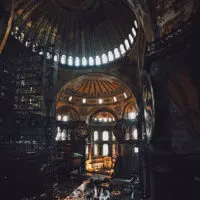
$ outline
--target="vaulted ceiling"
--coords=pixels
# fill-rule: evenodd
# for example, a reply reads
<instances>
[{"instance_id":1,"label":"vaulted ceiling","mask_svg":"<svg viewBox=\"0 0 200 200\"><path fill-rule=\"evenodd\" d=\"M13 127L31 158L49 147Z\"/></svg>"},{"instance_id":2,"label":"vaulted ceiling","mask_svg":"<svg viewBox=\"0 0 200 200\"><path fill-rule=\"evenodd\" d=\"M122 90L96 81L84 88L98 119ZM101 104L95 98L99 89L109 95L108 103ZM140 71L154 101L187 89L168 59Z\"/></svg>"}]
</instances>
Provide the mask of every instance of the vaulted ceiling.
<instances>
[{"instance_id":1,"label":"vaulted ceiling","mask_svg":"<svg viewBox=\"0 0 200 200\"><path fill-rule=\"evenodd\" d=\"M83 75L76 78L71 81L64 86L60 91L57 96L58 101L64 102L68 102L79 101L80 105L82 102L83 98L85 98L87 103L92 104L99 104L99 99L102 99L102 104L106 103L110 104L132 97L132 93L130 89L120 81L114 77L108 75L97 73L90 73L92 74Z\"/></svg>"},{"instance_id":2,"label":"vaulted ceiling","mask_svg":"<svg viewBox=\"0 0 200 200\"><path fill-rule=\"evenodd\" d=\"M123 1L109 0L86 0L82 1L74 0L37 0L17 0L15 4L15 16L12 34L28 47L32 48L34 52L38 51L39 54L46 54L47 58L57 61L59 60L61 64L69 66L76 66L76 67L106 64L124 56L133 48L136 38L138 29L138 25L134 14L128 5L128 4Z\"/></svg>"}]
</instances>

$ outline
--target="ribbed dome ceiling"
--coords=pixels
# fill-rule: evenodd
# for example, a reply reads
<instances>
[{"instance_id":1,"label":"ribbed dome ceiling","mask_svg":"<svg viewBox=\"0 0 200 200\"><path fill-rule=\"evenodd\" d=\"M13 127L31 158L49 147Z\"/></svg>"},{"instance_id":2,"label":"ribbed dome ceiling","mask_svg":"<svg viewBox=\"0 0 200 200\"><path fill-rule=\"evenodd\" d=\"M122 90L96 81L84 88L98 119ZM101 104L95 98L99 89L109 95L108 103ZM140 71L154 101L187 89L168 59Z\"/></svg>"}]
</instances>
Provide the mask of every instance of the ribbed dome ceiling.
<instances>
[{"instance_id":1,"label":"ribbed dome ceiling","mask_svg":"<svg viewBox=\"0 0 200 200\"><path fill-rule=\"evenodd\" d=\"M106 64L124 56L131 48L134 44L137 34L138 25L135 17L129 6L120 0L36 0L16 0L15 9L15 19L12 34L28 47L32 48L32 50L40 54L44 54L46 48L46 55L48 59L52 59L56 62L59 62L64 65L79 67L83 67Z\"/></svg>"},{"instance_id":2,"label":"ribbed dome ceiling","mask_svg":"<svg viewBox=\"0 0 200 200\"><path fill-rule=\"evenodd\" d=\"M65 85L60 91L57 96L57 100L58 100L64 103L67 102L77 102L77 101L85 103L93 104L114 103L123 100L132 96L132 92L123 84L117 79L113 77L107 75L101 74L97 74L93 73L89 75L83 75L79 77L74 79ZM99 99L102 99L102 102L99 102ZM85 99L85 102L83 102L83 99Z\"/></svg>"}]
</instances>

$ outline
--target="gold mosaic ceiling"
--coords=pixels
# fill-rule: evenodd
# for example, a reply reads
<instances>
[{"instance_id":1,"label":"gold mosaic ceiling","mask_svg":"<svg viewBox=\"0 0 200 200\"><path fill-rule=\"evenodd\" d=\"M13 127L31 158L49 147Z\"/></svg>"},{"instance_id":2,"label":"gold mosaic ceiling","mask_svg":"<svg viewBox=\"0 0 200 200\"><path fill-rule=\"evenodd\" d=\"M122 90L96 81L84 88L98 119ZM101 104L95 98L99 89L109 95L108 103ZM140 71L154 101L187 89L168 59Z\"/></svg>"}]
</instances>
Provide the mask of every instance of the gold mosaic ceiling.
<instances>
[{"instance_id":1,"label":"gold mosaic ceiling","mask_svg":"<svg viewBox=\"0 0 200 200\"><path fill-rule=\"evenodd\" d=\"M93 73L91 74L83 75L79 77L74 79L65 85L59 92L57 96L57 101L59 101L65 104L66 103L74 103L72 102L87 104L111 104L119 102L132 97L132 93L129 88L122 83L117 79L108 75L101 74L95 73L97 74Z\"/></svg>"}]
</instances>

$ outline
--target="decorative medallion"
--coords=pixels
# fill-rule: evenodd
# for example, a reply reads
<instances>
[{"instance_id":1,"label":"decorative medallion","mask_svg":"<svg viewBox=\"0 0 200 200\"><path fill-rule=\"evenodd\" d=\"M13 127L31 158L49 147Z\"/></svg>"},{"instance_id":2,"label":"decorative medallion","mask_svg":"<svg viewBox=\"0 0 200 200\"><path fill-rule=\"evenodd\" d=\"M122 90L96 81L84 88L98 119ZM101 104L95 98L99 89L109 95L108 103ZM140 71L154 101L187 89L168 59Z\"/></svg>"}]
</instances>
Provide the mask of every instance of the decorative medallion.
<instances>
[{"instance_id":1,"label":"decorative medallion","mask_svg":"<svg viewBox=\"0 0 200 200\"><path fill-rule=\"evenodd\" d=\"M152 135L155 122L155 107L154 102L155 104L154 98L154 94L152 85L151 80L149 76L145 71L143 74L143 93L144 111L144 120L145 130L147 137L147 142L150 142Z\"/></svg>"},{"instance_id":2,"label":"decorative medallion","mask_svg":"<svg viewBox=\"0 0 200 200\"><path fill-rule=\"evenodd\" d=\"M84 124L80 124L76 127L78 128L75 128L75 133L78 137L82 137L83 138L87 137L89 133L89 129L88 125Z\"/></svg>"},{"instance_id":3,"label":"decorative medallion","mask_svg":"<svg viewBox=\"0 0 200 200\"><path fill-rule=\"evenodd\" d=\"M121 139L124 138L124 137L126 133L126 129L124 124L117 122L119 123L116 123L113 127L113 132L115 136L117 139Z\"/></svg>"}]
</instances>

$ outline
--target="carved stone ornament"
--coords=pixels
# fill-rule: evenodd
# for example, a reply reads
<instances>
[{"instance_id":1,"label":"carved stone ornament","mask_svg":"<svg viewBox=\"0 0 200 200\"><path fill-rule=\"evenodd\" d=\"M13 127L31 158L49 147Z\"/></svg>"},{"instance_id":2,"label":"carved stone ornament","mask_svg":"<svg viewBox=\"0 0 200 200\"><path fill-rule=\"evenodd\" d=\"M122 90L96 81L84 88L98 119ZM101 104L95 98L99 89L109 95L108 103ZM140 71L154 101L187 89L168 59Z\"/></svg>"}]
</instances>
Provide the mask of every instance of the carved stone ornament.
<instances>
[{"instance_id":1,"label":"carved stone ornament","mask_svg":"<svg viewBox=\"0 0 200 200\"><path fill-rule=\"evenodd\" d=\"M78 137L82 137L83 138L87 137L89 133L89 129L88 125L84 124L80 124L76 126L78 127L76 128L75 129L75 133Z\"/></svg>"}]
</instances>

